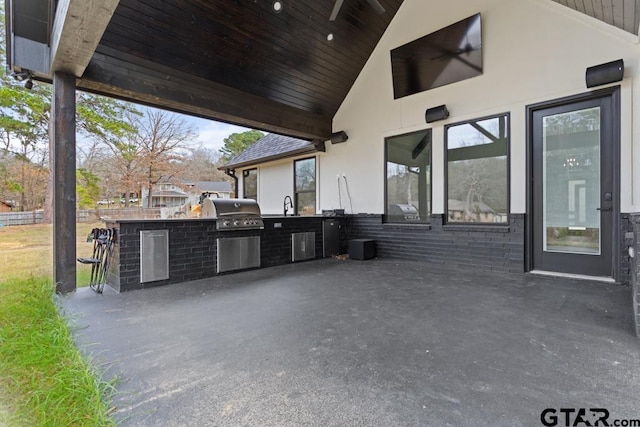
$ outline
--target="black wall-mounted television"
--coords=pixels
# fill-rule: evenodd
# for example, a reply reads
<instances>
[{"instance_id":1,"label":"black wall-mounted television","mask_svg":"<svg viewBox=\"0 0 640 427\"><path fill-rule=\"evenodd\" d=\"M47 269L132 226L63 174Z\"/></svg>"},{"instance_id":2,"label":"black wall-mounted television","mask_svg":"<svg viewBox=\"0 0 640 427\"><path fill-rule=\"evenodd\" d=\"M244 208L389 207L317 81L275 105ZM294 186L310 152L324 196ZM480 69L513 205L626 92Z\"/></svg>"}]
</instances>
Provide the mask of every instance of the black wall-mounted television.
<instances>
[{"instance_id":1,"label":"black wall-mounted television","mask_svg":"<svg viewBox=\"0 0 640 427\"><path fill-rule=\"evenodd\" d=\"M391 59L394 94L395 99L481 75L483 71L481 17L480 13L453 24L392 50Z\"/></svg>"}]
</instances>

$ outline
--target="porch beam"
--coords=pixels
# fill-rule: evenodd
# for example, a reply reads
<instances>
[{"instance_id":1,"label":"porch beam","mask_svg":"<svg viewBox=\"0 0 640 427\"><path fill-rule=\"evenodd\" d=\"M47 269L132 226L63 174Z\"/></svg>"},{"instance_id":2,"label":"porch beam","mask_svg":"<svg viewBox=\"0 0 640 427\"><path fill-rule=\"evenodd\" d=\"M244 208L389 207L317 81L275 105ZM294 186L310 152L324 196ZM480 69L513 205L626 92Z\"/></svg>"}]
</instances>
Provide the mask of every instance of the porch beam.
<instances>
[{"instance_id":1,"label":"porch beam","mask_svg":"<svg viewBox=\"0 0 640 427\"><path fill-rule=\"evenodd\" d=\"M52 30L50 68L51 72L61 71L73 74L77 77L81 77L89 63L120 0L59 0L57 6Z\"/></svg>"},{"instance_id":2,"label":"porch beam","mask_svg":"<svg viewBox=\"0 0 640 427\"><path fill-rule=\"evenodd\" d=\"M53 76L53 103L52 107L53 133L53 140L51 158L53 181L53 275L57 293L68 293L76 290L76 182L75 172L76 166L76 150L75 119L76 108L75 93L75 77L72 73L55 72Z\"/></svg>"},{"instance_id":3,"label":"porch beam","mask_svg":"<svg viewBox=\"0 0 640 427\"><path fill-rule=\"evenodd\" d=\"M94 55L82 79L78 81L78 88L84 90L183 113L308 140L329 140L332 132L332 118L274 101L192 75L178 72L174 69L110 50L101 46Z\"/></svg>"}]
</instances>

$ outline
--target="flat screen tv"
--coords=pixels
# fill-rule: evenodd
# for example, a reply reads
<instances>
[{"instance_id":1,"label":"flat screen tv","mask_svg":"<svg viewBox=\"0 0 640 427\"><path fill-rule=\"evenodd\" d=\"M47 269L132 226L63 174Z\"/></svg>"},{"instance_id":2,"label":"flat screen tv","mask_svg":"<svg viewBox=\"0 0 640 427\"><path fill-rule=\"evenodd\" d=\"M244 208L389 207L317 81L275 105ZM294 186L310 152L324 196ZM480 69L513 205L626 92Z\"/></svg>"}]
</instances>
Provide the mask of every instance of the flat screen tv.
<instances>
[{"instance_id":1,"label":"flat screen tv","mask_svg":"<svg viewBox=\"0 0 640 427\"><path fill-rule=\"evenodd\" d=\"M391 57L394 97L396 99L452 83L481 75L483 71L482 52L481 14L477 14L392 50Z\"/></svg>"}]
</instances>

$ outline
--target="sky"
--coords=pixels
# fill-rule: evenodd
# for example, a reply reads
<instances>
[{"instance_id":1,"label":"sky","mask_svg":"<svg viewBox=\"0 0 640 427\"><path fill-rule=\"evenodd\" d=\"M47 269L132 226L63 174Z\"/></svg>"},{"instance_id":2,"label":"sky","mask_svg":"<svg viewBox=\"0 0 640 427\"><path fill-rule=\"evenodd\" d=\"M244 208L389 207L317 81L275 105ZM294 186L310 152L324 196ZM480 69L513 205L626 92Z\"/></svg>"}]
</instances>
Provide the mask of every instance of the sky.
<instances>
[{"instance_id":1,"label":"sky","mask_svg":"<svg viewBox=\"0 0 640 427\"><path fill-rule=\"evenodd\" d=\"M188 123L192 125L198 135L195 142L202 144L203 148L218 150L223 146L223 140L231 134L234 133L240 133L251 129L238 126L191 116L179 114Z\"/></svg>"},{"instance_id":2,"label":"sky","mask_svg":"<svg viewBox=\"0 0 640 427\"><path fill-rule=\"evenodd\" d=\"M167 113L178 116L193 128L197 136L193 141L195 146L215 150L220 150L224 145L223 140L230 135L234 133L239 133L247 131L252 129L243 127L201 118L193 116L167 111ZM78 145L89 140L81 134L77 134ZM144 106L137 104L135 107L141 111L150 110L154 110L154 108Z\"/></svg>"}]
</instances>

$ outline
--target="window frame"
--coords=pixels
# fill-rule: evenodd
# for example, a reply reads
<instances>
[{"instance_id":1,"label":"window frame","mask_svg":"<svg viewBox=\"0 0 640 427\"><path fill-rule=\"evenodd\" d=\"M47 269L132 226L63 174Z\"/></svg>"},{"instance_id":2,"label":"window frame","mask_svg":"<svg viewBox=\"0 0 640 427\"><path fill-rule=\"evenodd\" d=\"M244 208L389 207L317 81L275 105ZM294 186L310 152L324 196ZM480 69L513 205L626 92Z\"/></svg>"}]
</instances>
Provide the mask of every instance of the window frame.
<instances>
[{"instance_id":1,"label":"window frame","mask_svg":"<svg viewBox=\"0 0 640 427\"><path fill-rule=\"evenodd\" d=\"M318 207L317 198L317 167L318 163L317 160L317 156L304 157L306 158L295 159L293 162L293 204L294 214L297 216L303 216L298 211L298 194L314 193L314 211L313 215L317 214ZM314 182L315 180L314 190L297 191L297 170L296 166L298 162L309 160L314 159Z\"/></svg>"},{"instance_id":2,"label":"window frame","mask_svg":"<svg viewBox=\"0 0 640 427\"><path fill-rule=\"evenodd\" d=\"M255 201L257 202L258 200L258 167L253 167L255 168L245 169L242 171L243 183L242 192L242 196L245 200L247 198L246 189L246 183L245 181L246 179L252 171L255 171L256 185Z\"/></svg>"},{"instance_id":3,"label":"window frame","mask_svg":"<svg viewBox=\"0 0 640 427\"><path fill-rule=\"evenodd\" d=\"M382 219L384 224L388 224L396 226L431 226L431 216L433 213L433 145L433 128L426 128L420 130L389 136L384 138L384 163L383 167L384 193L383 195L384 211ZM429 172L428 176L430 185L427 196L430 206L429 212L426 219L422 219L418 221L396 221L390 220L388 210L388 186L387 167L389 162L388 155L388 147L390 140L400 137L412 135L426 132L431 136L431 149L429 153Z\"/></svg>"},{"instance_id":4,"label":"window frame","mask_svg":"<svg viewBox=\"0 0 640 427\"><path fill-rule=\"evenodd\" d=\"M511 114L509 111L490 115L449 124L444 126L444 204L443 225L454 227L463 227L467 226L482 227L509 227L511 220L511 123ZM507 162L506 175L506 193L507 217L505 222L457 222L449 220L449 211L448 207L449 193L449 150L448 146L449 140L448 132L450 128L461 125L480 122L486 120L493 119L505 116L506 120L506 158Z\"/></svg>"}]
</instances>

